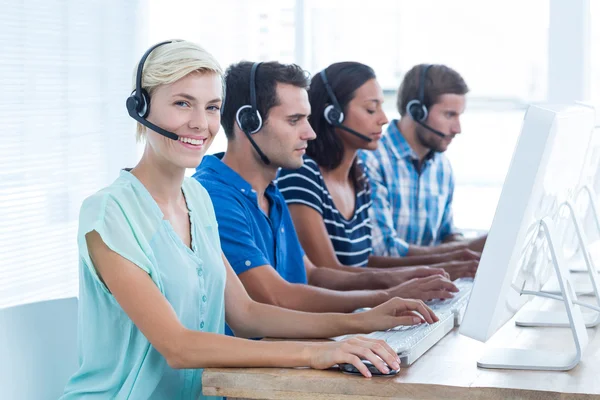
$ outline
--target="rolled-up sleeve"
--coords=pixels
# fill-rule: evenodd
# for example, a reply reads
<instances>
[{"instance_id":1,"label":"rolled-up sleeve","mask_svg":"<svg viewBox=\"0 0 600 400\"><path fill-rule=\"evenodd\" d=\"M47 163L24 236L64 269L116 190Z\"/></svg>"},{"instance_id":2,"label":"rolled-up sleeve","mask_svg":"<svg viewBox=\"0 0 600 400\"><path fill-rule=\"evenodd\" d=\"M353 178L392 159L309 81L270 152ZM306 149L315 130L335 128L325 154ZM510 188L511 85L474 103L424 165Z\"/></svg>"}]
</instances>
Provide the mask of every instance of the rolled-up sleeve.
<instances>
[{"instance_id":1,"label":"rolled-up sleeve","mask_svg":"<svg viewBox=\"0 0 600 400\"><path fill-rule=\"evenodd\" d=\"M386 180L386 175L381 164L372 152L363 151L360 154L365 166L365 170L371 186L371 192L372 206L369 211L370 218L372 221L372 236L373 254L379 256L389 256L402 257L407 255L409 247L406 241L399 238L394 226L393 212L391 208L389 197L389 192Z\"/></svg>"}]
</instances>

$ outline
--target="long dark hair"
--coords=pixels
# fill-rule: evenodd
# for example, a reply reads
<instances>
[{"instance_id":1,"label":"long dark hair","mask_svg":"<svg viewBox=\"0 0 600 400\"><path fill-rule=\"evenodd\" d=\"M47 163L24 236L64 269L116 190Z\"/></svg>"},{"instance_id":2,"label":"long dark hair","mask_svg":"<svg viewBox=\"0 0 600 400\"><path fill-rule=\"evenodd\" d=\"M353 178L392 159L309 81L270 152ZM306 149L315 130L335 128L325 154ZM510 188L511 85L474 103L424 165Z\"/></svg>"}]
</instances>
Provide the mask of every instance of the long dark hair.
<instances>
[{"instance_id":1,"label":"long dark hair","mask_svg":"<svg viewBox=\"0 0 600 400\"><path fill-rule=\"evenodd\" d=\"M311 126L316 133L316 139L308 142L307 153L319 166L329 170L337 168L341 163L344 152L344 145L339 135L335 133L334 128L325 120L324 113L325 108L332 103L324 84L321 74L315 74L311 81L309 91L309 100L311 107L311 113L310 122ZM366 65L356 62L339 62L331 65L325 69L327 79L345 115L349 102L354 98L356 90L369 80L377 78L373 69ZM358 167L356 158L350 170L350 176L357 191L364 188L367 183L362 181L363 171Z\"/></svg>"}]
</instances>

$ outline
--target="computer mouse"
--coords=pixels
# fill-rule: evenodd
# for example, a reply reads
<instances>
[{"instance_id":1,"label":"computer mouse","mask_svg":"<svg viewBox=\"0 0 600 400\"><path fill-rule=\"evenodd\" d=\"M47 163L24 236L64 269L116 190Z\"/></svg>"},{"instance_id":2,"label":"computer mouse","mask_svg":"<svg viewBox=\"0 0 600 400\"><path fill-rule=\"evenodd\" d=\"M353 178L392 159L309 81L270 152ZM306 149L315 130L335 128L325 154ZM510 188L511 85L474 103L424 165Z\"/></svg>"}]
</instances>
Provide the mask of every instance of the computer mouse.
<instances>
[{"instance_id":1,"label":"computer mouse","mask_svg":"<svg viewBox=\"0 0 600 400\"><path fill-rule=\"evenodd\" d=\"M359 308L353 311L353 313L358 313L368 311L372 309L369 307L362 307L364 308Z\"/></svg>"},{"instance_id":2,"label":"computer mouse","mask_svg":"<svg viewBox=\"0 0 600 400\"><path fill-rule=\"evenodd\" d=\"M385 374L379 370L370 361L366 360L362 360L363 364L365 364L373 376L392 376L396 375L399 371L399 369L397 370L390 369L390 372L387 374ZM345 373L357 375L363 375L353 364L347 363L343 363L339 365L340 370Z\"/></svg>"}]
</instances>

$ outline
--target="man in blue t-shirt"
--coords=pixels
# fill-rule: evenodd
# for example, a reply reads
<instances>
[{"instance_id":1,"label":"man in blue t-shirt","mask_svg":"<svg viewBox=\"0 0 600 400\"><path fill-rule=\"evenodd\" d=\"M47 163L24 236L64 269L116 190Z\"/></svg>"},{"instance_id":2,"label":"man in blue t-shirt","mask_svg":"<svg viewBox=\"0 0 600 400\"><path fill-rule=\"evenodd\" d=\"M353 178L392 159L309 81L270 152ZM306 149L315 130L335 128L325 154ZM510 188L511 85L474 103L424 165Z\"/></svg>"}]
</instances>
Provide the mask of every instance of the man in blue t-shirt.
<instances>
[{"instance_id":1,"label":"man in blue t-shirt","mask_svg":"<svg viewBox=\"0 0 600 400\"><path fill-rule=\"evenodd\" d=\"M397 268L381 270L346 267L337 269L317 267L310 262L302 250L284 199L273 182L279 168L300 168L308 140L314 139L315 135L308 122L310 111L307 90L307 74L297 65L284 65L276 62L256 63L242 62L228 67L225 78L226 91L221 122L228 140L227 153L215 156L206 156L194 175L209 192L215 209L223 251L251 297L258 301L298 310L326 312L349 312L361 307L375 306L395 296L420 299L449 298L456 289L442 269L425 267Z\"/></svg>"}]
</instances>

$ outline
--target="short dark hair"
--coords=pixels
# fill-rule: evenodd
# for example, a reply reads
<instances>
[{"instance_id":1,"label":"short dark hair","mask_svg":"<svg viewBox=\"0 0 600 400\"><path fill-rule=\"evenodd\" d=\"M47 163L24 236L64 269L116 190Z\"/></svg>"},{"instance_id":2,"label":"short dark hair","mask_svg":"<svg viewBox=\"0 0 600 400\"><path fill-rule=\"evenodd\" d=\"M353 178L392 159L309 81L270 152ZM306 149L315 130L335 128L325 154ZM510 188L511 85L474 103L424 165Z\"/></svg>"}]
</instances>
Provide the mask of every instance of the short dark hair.
<instances>
[{"instance_id":1,"label":"short dark hair","mask_svg":"<svg viewBox=\"0 0 600 400\"><path fill-rule=\"evenodd\" d=\"M277 83L290 84L307 90L309 84L308 73L296 64L282 64L278 62L262 62L256 72L256 86L257 108L265 122L267 119L271 108L280 104L276 91ZM240 107L250 104L250 75L253 62L243 61L227 67L224 78L225 90L224 102L222 106L221 124L229 141L234 138L234 127L236 123L235 119L237 111Z\"/></svg>"},{"instance_id":2,"label":"short dark hair","mask_svg":"<svg viewBox=\"0 0 600 400\"><path fill-rule=\"evenodd\" d=\"M464 80L460 74L451 68L444 65L434 64L428 70L425 78L424 95L424 105L428 108L437 103L441 95L448 94L452 94L465 95L469 90ZM405 75L398 91L397 104L398 111L402 117L406 114L406 106L411 100L418 99L419 86L422 78L422 73L427 64L419 64L410 69Z\"/></svg>"},{"instance_id":3,"label":"short dark hair","mask_svg":"<svg viewBox=\"0 0 600 400\"><path fill-rule=\"evenodd\" d=\"M321 74L317 74L312 79L309 91L309 100L311 107L311 113L310 122L311 126L316 133L316 139L308 142L307 149L307 155L313 159L317 164L328 170L332 170L338 167L343 159L344 147L341 138L334 132L334 128L325 120L324 113L325 108L332 103L324 84ZM356 62L340 62L331 65L324 70L332 90L336 97L343 112L347 113L347 106L354 97L356 90L368 81L376 78L374 70L369 66ZM355 187L360 189L363 185L360 181L362 173L357 166L355 160L350 172Z\"/></svg>"}]
</instances>

